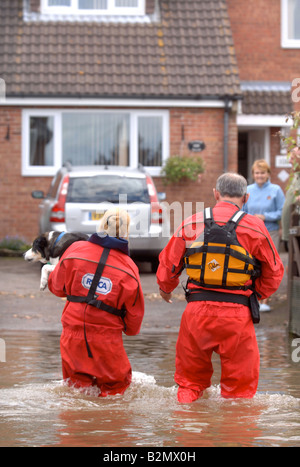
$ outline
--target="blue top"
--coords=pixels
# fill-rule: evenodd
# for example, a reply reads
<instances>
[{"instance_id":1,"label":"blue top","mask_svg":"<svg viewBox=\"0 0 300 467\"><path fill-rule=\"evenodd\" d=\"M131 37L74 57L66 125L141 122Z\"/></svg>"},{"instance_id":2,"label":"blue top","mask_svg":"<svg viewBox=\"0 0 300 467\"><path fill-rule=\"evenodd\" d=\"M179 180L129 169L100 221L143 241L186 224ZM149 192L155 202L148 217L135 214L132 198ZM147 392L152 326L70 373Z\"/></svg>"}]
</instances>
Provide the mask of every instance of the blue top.
<instances>
[{"instance_id":1,"label":"blue top","mask_svg":"<svg viewBox=\"0 0 300 467\"><path fill-rule=\"evenodd\" d=\"M266 227L269 232L279 230L279 222L282 216L282 211L285 201L285 196L280 186L273 184L269 181L261 187L256 183L249 185L247 190L250 195L249 199L243 210L248 213L253 215L257 214L261 214L265 216L265 223Z\"/></svg>"}]
</instances>

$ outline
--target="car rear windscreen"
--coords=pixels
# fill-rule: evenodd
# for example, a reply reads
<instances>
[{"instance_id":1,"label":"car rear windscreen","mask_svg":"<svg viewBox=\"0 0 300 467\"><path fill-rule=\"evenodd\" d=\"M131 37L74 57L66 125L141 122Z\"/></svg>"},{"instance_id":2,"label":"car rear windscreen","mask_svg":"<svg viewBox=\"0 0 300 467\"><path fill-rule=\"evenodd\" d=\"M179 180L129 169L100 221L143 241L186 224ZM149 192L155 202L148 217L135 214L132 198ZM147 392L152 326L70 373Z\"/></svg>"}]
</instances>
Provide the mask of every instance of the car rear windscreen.
<instances>
[{"instance_id":1,"label":"car rear windscreen","mask_svg":"<svg viewBox=\"0 0 300 467\"><path fill-rule=\"evenodd\" d=\"M100 175L89 177L70 178L69 188L68 189L67 202L72 203L101 203L103 202L118 203L121 195L127 195L127 203L139 202L146 203L150 203L146 180L142 178L132 178L113 175Z\"/></svg>"}]
</instances>

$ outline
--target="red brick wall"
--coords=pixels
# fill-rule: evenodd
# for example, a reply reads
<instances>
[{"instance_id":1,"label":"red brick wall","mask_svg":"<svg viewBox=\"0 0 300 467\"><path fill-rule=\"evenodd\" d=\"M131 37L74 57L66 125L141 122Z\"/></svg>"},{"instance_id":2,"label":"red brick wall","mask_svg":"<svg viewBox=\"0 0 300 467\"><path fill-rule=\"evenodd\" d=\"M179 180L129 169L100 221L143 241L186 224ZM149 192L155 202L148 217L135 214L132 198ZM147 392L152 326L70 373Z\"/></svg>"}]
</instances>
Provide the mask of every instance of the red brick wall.
<instances>
[{"instance_id":1,"label":"red brick wall","mask_svg":"<svg viewBox=\"0 0 300 467\"><path fill-rule=\"evenodd\" d=\"M227 2L239 71L240 79L247 81L284 81L292 83L295 78L300 78L300 49L287 49L281 47L281 0L227 0ZM271 159L272 179L273 183L279 184L284 190L288 182L282 183L278 177L279 172L282 170L275 167L275 156L280 155L280 143L277 134L280 130L279 128L271 128L270 147ZM295 109L300 111L300 103L295 102ZM300 90L295 95L300 100ZM300 80L296 87L300 89Z\"/></svg>"},{"instance_id":2,"label":"red brick wall","mask_svg":"<svg viewBox=\"0 0 300 467\"><path fill-rule=\"evenodd\" d=\"M22 177L21 172L22 161L21 126L21 109L1 107L0 113L0 239L6 236L19 236L30 242L38 235L38 210L39 201L32 198L30 193L34 190L43 189L46 193L53 178L45 177ZM170 113L170 155L193 155L188 148L188 142L195 140L203 140L207 148L200 154L205 162L206 170L200 183L181 183L175 186L165 187L160 177L155 179L158 191L167 191L167 202L171 204L175 201L184 202L203 202L207 205L214 204L212 192L217 178L223 171L224 109L172 109ZM235 121L236 117L233 113L230 118L229 139L229 170L237 171L237 130ZM8 133L9 127L9 139L7 139Z\"/></svg>"},{"instance_id":3,"label":"red brick wall","mask_svg":"<svg viewBox=\"0 0 300 467\"><path fill-rule=\"evenodd\" d=\"M220 109L174 109L170 111L170 156L181 155L196 155L187 149L189 141L199 140L204 141L206 145L206 149L198 155L204 158L205 166L205 172L202 176L200 182L182 182L178 184L165 186L162 179L155 179L155 183L157 187L158 191L166 192L167 196L167 202L171 205L174 201L185 202L204 202L206 206L214 206L213 190L217 179L223 172L224 161L223 154L224 142L223 144L224 132L224 110ZM232 113L230 117L229 132L229 171L237 171L237 137L236 114Z\"/></svg>"},{"instance_id":4,"label":"red brick wall","mask_svg":"<svg viewBox=\"0 0 300 467\"><path fill-rule=\"evenodd\" d=\"M235 48L241 80L291 81L296 77L300 77L299 60L300 62L300 49L283 49L281 46L281 0L227 0L228 10L230 18Z\"/></svg>"}]
</instances>

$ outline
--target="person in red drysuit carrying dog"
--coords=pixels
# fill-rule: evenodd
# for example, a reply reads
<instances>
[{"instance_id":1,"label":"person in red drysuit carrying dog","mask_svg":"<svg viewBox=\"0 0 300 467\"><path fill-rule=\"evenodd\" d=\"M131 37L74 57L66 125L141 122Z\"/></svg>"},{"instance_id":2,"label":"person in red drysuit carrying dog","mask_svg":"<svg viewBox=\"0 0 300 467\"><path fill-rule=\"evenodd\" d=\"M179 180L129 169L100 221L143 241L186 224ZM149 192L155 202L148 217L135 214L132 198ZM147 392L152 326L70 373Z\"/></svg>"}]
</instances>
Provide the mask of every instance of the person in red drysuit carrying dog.
<instances>
[{"instance_id":1,"label":"person in red drysuit carrying dog","mask_svg":"<svg viewBox=\"0 0 300 467\"><path fill-rule=\"evenodd\" d=\"M172 292L178 286L180 273L186 268L188 277L186 293L188 304L182 318L176 350L176 367L175 380L178 385L178 401L182 403L192 402L202 396L205 389L210 388L213 371L211 359L213 351L220 355L222 368L221 383L221 395L226 398L252 398L256 394L259 378L260 357L253 323L259 323L259 309L257 296L261 299L267 298L278 289L284 274L283 264L268 232L261 220L241 211L248 198L246 180L240 175L228 173L223 175L218 179L214 194L217 204L213 210L208 209L187 219L176 232L160 256L160 263L157 273L157 280L162 298L171 304Z\"/></svg>"},{"instance_id":2,"label":"person in red drysuit carrying dog","mask_svg":"<svg viewBox=\"0 0 300 467\"><path fill-rule=\"evenodd\" d=\"M48 285L50 291L60 297L67 297L67 302L62 315L63 332L61 338L61 350L63 377L71 386L78 387L98 386L101 392L99 396L123 394L130 384L132 377L132 369L123 345L122 332L130 336L137 335L140 330L144 314L144 299L138 269L130 258L127 238L130 221L127 212L118 209L107 211L102 220L100 227L101 232L92 235L88 241L75 243L68 248L55 269L50 275Z\"/></svg>"}]
</instances>

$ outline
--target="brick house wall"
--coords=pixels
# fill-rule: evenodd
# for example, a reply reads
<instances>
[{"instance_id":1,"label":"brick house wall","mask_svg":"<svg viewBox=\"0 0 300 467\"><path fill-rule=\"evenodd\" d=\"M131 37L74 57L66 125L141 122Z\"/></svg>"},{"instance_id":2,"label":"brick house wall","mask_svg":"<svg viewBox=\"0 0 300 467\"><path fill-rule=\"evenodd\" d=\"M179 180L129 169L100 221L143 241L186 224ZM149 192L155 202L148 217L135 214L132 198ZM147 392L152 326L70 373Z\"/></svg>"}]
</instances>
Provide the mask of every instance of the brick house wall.
<instances>
[{"instance_id":1,"label":"brick house wall","mask_svg":"<svg viewBox=\"0 0 300 467\"><path fill-rule=\"evenodd\" d=\"M296 77L300 76L299 62L300 60L300 49L286 49L281 47L281 0L227 0L228 10L234 42L240 77L241 80L283 81L291 81Z\"/></svg>"},{"instance_id":2,"label":"brick house wall","mask_svg":"<svg viewBox=\"0 0 300 467\"><path fill-rule=\"evenodd\" d=\"M196 155L188 150L188 142L196 140L200 140L204 141L206 145L206 149L198 155L204 159L206 169L204 174L202 175L200 183L189 183L188 188L186 183L182 183L177 186L169 186L166 190L169 203L177 200L182 202L197 201L201 201L211 205L213 201L212 191L215 185L216 180L223 171L224 159L223 161L224 135L224 111L219 109L174 109L170 111L170 156ZM237 137L236 116L233 112L230 119L229 132L229 170L237 171ZM162 181L156 180L158 187L163 186Z\"/></svg>"},{"instance_id":3,"label":"brick house wall","mask_svg":"<svg viewBox=\"0 0 300 467\"><path fill-rule=\"evenodd\" d=\"M226 0L230 19L239 72L241 81L279 81L292 83L295 78L300 78L300 49L293 49L283 48L281 44L281 0ZM280 154L280 140L277 135L281 128L271 128L270 135L270 152L271 158L272 180L274 183L278 184L285 190L288 182L282 182L277 176L282 169L275 168L275 157ZM294 104L295 110L300 110L300 102ZM300 91L298 95L300 98Z\"/></svg>"},{"instance_id":4,"label":"brick house wall","mask_svg":"<svg viewBox=\"0 0 300 467\"><path fill-rule=\"evenodd\" d=\"M167 202L170 204L177 201L181 203L193 203L193 212L196 212L196 202L203 202L206 207L214 205L213 189L215 186L217 178L223 173L224 161L223 157L224 139L224 110L216 109L174 109L170 111L170 157L178 155L196 155L188 150L188 142L199 139L205 142L207 148L197 155L203 158L205 165L205 171L199 182L181 182L175 185L165 185L163 178L155 178L154 180L158 191L166 192L167 198ZM237 136L236 113L230 115L229 131L228 164L228 171L237 172ZM178 226L174 220L171 212L171 227L177 228ZM184 133L184 141L182 138Z\"/></svg>"},{"instance_id":5,"label":"brick house wall","mask_svg":"<svg viewBox=\"0 0 300 467\"><path fill-rule=\"evenodd\" d=\"M20 236L30 243L38 233L38 210L39 201L32 198L30 193L34 190L42 190L46 193L53 177L23 177L21 173L22 155L22 112L21 108L11 107L1 107L0 112L0 199L1 206L0 215L0 239L6 236ZM212 191L215 186L216 180L223 170L224 109L170 109L170 156L179 155L193 155L188 148L188 142L201 139L206 143L206 148L200 155L205 160L206 171L200 182L165 186L162 178L156 177L155 181L158 191L167 192L167 202L171 205L174 201L187 202L204 202L206 206L214 204ZM237 171L237 137L236 114L232 113L230 117L229 132L229 170Z\"/></svg>"}]
</instances>

